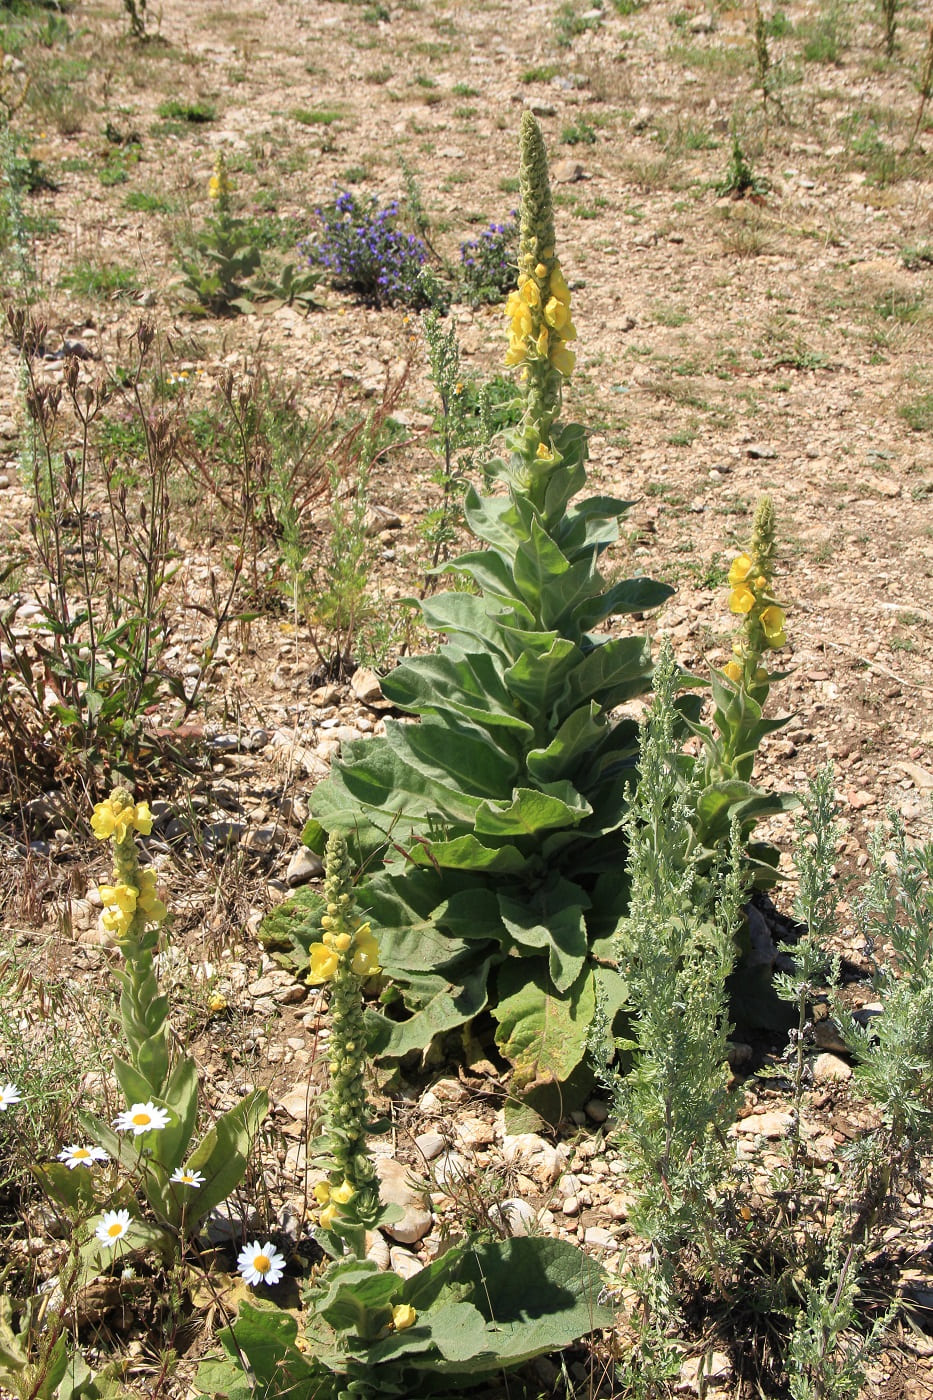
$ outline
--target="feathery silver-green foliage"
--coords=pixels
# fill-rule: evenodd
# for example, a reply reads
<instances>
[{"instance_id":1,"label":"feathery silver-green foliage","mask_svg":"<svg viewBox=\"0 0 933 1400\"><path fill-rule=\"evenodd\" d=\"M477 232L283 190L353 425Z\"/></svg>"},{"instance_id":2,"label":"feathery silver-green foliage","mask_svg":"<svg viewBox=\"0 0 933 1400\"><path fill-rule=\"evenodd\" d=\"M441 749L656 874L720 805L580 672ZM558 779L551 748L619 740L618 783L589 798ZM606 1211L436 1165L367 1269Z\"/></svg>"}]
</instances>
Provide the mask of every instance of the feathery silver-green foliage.
<instances>
[{"instance_id":1,"label":"feathery silver-green foliage","mask_svg":"<svg viewBox=\"0 0 933 1400\"><path fill-rule=\"evenodd\" d=\"M893 810L889 814L890 830L876 830L872 845L872 874L857 907L872 955L880 944L885 961L876 963L874 986L884 1010L866 1028L853 1022L839 1007L837 1017L850 1052L857 1062L856 1075L859 1084L881 1110L887 1131L887 1163L910 1160L933 1139L933 840L917 846L909 846L902 820Z\"/></svg>"},{"instance_id":2,"label":"feathery silver-green foliage","mask_svg":"<svg viewBox=\"0 0 933 1400\"><path fill-rule=\"evenodd\" d=\"M859 1253L853 1244L844 1251L841 1225L835 1227L830 1238L824 1277L813 1282L803 1278L805 1307L797 1315L786 1358L789 1390L793 1400L857 1400L864 1392L867 1361L879 1350L897 1307L896 1302L865 1336L854 1331L857 1321L856 1305L859 1292Z\"/></svg>"},{"instance_id":3,"label":"feathery silver-green foliage","mask_svg":"<svg viewBox=\"0 0 933 1400\"><path fill-rule=\"evenodd\" d=\"M735 1100L728 1087L726 982L735 960L735 938L743 892L738 840L733 839L731 860L714 875L715 897L699 899L698 854L690 824L692 793L675 769L675 666L669 646L663 648L657 665L654 701L640 741L640 779L626 823L629 852L630 908L618 938L618 962L626 970L632 1035L618 1048L635 1051L635 1065L627 1074L602 1066L622 1124L617 1139L637 1201L631 1223L651 1242L658 1264L673 1260L686 1243L698 1247L701 1265L719 1266L713 1254L703 1258L715 1207L731 1169L724 1133L734 1116Z\"/></svg>"}]
</instances>

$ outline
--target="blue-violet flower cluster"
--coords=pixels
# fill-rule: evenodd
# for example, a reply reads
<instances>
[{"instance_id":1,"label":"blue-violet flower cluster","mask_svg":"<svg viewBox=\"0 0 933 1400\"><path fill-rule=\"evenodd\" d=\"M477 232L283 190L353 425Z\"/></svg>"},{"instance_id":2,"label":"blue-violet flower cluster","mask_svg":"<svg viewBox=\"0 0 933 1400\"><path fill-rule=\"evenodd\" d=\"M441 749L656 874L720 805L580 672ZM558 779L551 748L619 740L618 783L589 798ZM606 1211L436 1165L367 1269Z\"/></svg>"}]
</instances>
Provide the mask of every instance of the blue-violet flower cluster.
<instances>
[{"instance_id":1,"label":"blue-violet flower cluster","mask_svg":"<svg viewBox=\"0 0 933 1400\"><path fill-rule=\"evenodd\" d=\"M321 225L320 236L301 246L309 261L330 271L334 285L352 291L366 304L379 307L399 304L416 308L428 305L430 300L420 274L427 257L425 245L419 238L398 228L399 204L394 200L381 209L375 196L364 197L345 191L338 194L332 207L315 210Z\"/></svg>"}]
</instances>

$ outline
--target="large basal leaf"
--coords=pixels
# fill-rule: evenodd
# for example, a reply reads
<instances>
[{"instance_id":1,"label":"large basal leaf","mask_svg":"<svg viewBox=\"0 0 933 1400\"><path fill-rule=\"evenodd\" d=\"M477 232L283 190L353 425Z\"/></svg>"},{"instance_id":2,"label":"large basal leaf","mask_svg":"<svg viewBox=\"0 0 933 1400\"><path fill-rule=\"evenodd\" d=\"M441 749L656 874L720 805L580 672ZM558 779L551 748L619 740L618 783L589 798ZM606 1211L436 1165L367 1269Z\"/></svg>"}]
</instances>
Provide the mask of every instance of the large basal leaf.
<instances>
[{"instance_id":1,"label":"large basal leaf","mask_svg":"<svg viewBox=\"0 0 933 1400\"><path fill-rule=\"evenodd\" d=\"M549 972L555 988L560 993L567 992L580 974L587 956L587 928L583 912L591 903L580 887L569 880L557 877L525 899L516 899L503 892L499 896L499 906L503 925L519 947L544 950L549 958Z\"/></svg>"},{"instance_id":2,"label":"large basal leaf","mask_svg":"<svg viewBox=\"0 0 933 1400\"><path fill-rule=\"evenodd\" d=\"M580 765L582 759L600 742L607 727L607 721L594 700L573 713L562 723L551 741L546 747L530 750L526 756L528 772L535 781L546 784L573 777Z\"/></svg>"},{"instance_id":3,"label":"large basal leaf","mask_svg":"<svg viewBox=\"0 0 933 1400\"><path fill-rule=\"evenodd\" d=\"M461 870L485 871L502 874L519 873L525 869L527 860L512 844L493 848L483 844L471 833L447 842L430 842L423 845L414 845L409 854L415 864ZM477 819L477 829L482 829Z\"/></svg>"},{"instance_id":4,"label":"large basal leaf","mask_svg":"<svg viewBox=\"0 0 933 1400\"><path fill-rule=\"evenodd\" d=\"M574 1245L564 1241L532 1237L521 1237L505 1240L476 1240L460 1256L436 1302L423 1312L434 1341L443 1357L437 1368L441 1373L478 1375L513 1368L543 1353L559 1350L595 1330L613 1326L613 1312L599 1301L607 1278L601 1268ZM485 1344L478 1349L479 1335L466 1319L462 1332L457 1326L447 1326L447 1296L468 1297L485 1320ZM404 1284L404 1296L418 1311L420 1302L432 1293L432 1280L423 1278L433 1265Z\"/></svg>"},{"instance_id":5,"label":"large basal leaf","mask_svg":"<svg viewBox=\"0 0 933 1400\"><path fill-rule=\"evenodd\" d=\"M514 700L506 688L499 668L490 654L475 652L467 656L457 656L450 647L437 653L400 666L382 680L383 695L401 708L414 713L457 713L483 726L513 729L520 735L534 735L533 727L516 714Z\"/></svg>"},{"instance_id":6,"label":"large basal leaf","mask_svg":"<svg viewBox=\"0 0 933 1400\"><path fill-rule=\"evenodd\" d=\"M429 716L417 724L402 724L393 720L386 723L386 742L403 761L426 780L425 795L438 793L437 810L450 809L448 794L455 793L465 800L498 797L509 791L519 770L517 761L504 753L486 737Z\"/></svg>"},{"instance_id":7,"label":"large basal leaf","mask_svg":"<svg viewBox=\"0 0 933 1400\"><path fill-rule=\"evenodd\" d=\"M499 973L497 1002L491 1009L499 1025L495 1038L503 1054L513 1066L515 1086L519 1089L536 1083L565 1080L585 1055L588 1031L595 1009L595 995L592 973L586 968L567 992L557 993L544 960L511 958L502 966Z\"/></svg>"},{"instance_id":8,"label":"large basal leaf","mask_svg":"<svg viewBox=\"0 0 933 1400\"><path fill-rule=\"evenodd\" d=\"M588 802L567 782L548 784L548 791L517 787L510 801L482 803L476 810L475 827L478 832L493 836L533 836L550 829L577 825L593 811Z\"/></svg>"},{"instance_id":9,"label":"large basal leaf","mask_svg":"<svg viewBox=\"0 0 933 1400\"><path fill-rule=\"evenodd\" d=\"M407 840L413 830L421 830L429 815L443 812L455 821L471 824L478 799L468 797L451 784L433 781L413 765L382 737L346 744L343 760L334 766L331 776L315 788L311 798L314 818L319 824L325 846L327 832L342 831L362 853L370 853L392 839ZM324 846L316 839L311 847L323 855Z\"/></svg>"},{"instance_id":10,"label":"large basal leaf","mask_svg":"<svg viewBox=\"0 0 933 1400\"><path fill-rule=\"evenodd\" d=\"M493 959L487 956L463 970L457 983L451 982L438 986L439 978L414 976L406 980L406 1005L413 1008L410 1016L402 1022L391 1021L385 1017L369 1017L373 1051L396 1059L412 1051L425 1051L435 1038L472 1020L488 1004L488 981ZM430 983L432 990L419 998L419 990L423 983Z\"/></svg>"},{"instance_id":11,"label":"large basal leaf","mask_svg":"<svg viewBox=\"0 0 933 1400\"><path fill-rule=\"evenodd\" d=\"M491 649L496 652L507 662L511 659L506 652L498 635L498 624L490 615L483 600L475 595L461 592L445 592L425 600L421 605L422 613L427 626L435 631L444 633L452 639L465 636L480 644L480 650Z\"/></svg>"},{"instance_id":12,"label":"large basal leaf","mask_svg":"<svg viewBox=\"0 0 933 1400\"><path fill-rule=\"evenodd\" d=\"M250 1394L294 1395L293 1383L313 1373L312 1366L302 1357L295 1344L297 1336L297 1321L291 1314L274 1306L258 1307L249 1302L243 1302L240 1307L235 1326L221 1330L218 1336L226 1351L236 1360L245 1355L256 1382Z\"/></svg>"}]
</instances>

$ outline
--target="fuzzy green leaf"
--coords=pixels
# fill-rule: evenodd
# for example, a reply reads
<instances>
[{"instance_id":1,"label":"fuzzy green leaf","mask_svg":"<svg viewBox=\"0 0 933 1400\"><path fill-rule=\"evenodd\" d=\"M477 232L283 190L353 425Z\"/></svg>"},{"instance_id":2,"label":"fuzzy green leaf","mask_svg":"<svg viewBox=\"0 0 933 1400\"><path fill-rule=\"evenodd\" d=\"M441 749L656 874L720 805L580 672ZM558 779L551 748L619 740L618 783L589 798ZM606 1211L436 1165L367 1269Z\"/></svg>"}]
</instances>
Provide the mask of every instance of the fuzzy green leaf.
<instances>
[{"instance_id":1,"label":"fuzzy green leaf","mask_svg":"<svg viewBox=\"0 0 933 1400\"><path fill-rule=\"evenodd\" d=\"M492 1009L498 1024L495 1041L513 1066L517 1086L566 1079L585 1054L588 1030L595 1010L595 997L592 973L587 969L582 972L573 986L563 993L557 993L543 960L509 959L499 973L497 1004Z\"/></svg>"},{"instance_id":2,"label":"fuzzy green leaf","mask_svg":"<svg viewBox=\"0 0 933 1400\"><path fill-rule=\"evenodd\" d=\"M186 1164L189 1170L202 1172L205 1178L203 1185L198 1189L195 1207L201 1219L238 1186L245 1173L250 1152L258 1134L260 1125L268 1110L268 1095L264 1089L255 1089L217 1121L191 1153Z\"/></svg>"},{"instance_id":3,"label":"fuzzy green leaf","mask_svg":"<svg viewBox=\"0 0 933 1400\"><path fill-rule=\"evenodd\" d=\"M593 811L590 805L568 782L556 782L548 785L547 791L517 787L510 800L499 802L488 801L481 804L476 811L475 827L478 832L495 836L511 836L534 835L550 829L577 825Z\"/></svg>"}]
</instances>

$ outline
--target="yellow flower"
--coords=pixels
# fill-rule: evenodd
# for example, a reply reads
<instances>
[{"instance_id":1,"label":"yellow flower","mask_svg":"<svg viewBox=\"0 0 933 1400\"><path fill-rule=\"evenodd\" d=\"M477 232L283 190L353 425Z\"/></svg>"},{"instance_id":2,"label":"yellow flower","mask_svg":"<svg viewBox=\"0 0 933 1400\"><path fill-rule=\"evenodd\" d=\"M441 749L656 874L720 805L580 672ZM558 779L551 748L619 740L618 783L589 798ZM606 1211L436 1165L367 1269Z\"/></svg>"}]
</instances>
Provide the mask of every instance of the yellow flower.
<instances>
[{"instance_id":1,"label":"yellow flower","mask_svg":"<svg viewBox=\"0 0 933 1400\"><path fill-rule=\"evenodd\" d=\"M228 1005L227 998L221 993L215 992L211 994L209 1001L209 1009L212 1014L219 1014L226 1010Z\"/></svg>"},{"instance_id":2,"label":"yellow flower","mask_svg":"<svg viewBox=\"0 0 933 1400\"><path fill-rule=\"evenodd\" d=\"M348 1204L355 1194L354 1189L350 1183L346 1180L338 1187L332 1188L330 1192L330 1199L340 1205L344 1205Z\"/></svg>"},{"instance_id":3,"label":"yellow flower","mask_svg":"<svg viewBox=\"0 0 933 1400\"><path fill-rule=\"evenodd\" d=\"M542 327L536 341L536 347L539 354L543 357L547 355L549 344L549 334L546 327Z\"/></svg>"},{"instance_id":4,"label":"yellow flower","mask_svg":"<svg viewBox=\"0 0 933 1400\"><path fill-rule=\"evenodd\" d=\"M118 938L123 938L128 933L133 915L113 907L104 909L100 917L100 925L106 931L113 934Z\"/></svg>"},{"instance_id":5,"label":"yellow flower","mask_svg":"<svg viewBox=\"0 0 933 1400\"><path fill-rule=\"evenodd\" d=\"M330 1201L331 1195L331 1189L328 1181L324 1180L315 1184L313 1188L313 1193L319 1205L324 1206Z\"/></svg>"},{"instance_id":6,"label":"yellow flower","mask_svg":"<svg viewBox=\"0 0 933 1400\"><path fill-rule=\"evenodd\" d=\"M541 302L540 290L535 279L530 278L521 285L520 292L521 298L526 302L529 307L539 307Z\"/></svg>"},{"instance_id":7,"label":"yellow flower","mask_svg":"<svg viewBox=\"0 0 933 1400\"><path fill-rule=\"evenodd\" d=\"M393 1307L392 1322L395 1331L402 1331L412 1327L417 1319L417 1313L414 1307L409 1304L401 1304Z\"/></svg>"},{"instance_id":8,"label":"yellow flower","mask_svg":"<svg viewBox=\"0 0 933 1400\"><path fill-rule=\"evenodd\" d=\"M575 365L575 354L566 348L563 343L557 343L550 352L550 362L563 376L568 377L573 373Z\"/></svg>"},{"instance_id":9,"label":"yellow flower","mask_svg":"<svg viewBox=\"0 0 933 1400\"><path fill-rule=\"evenodd\" d=\"M730 609L733 613L742 614L748 614L754 606L756 601L755 594L746 584L742 583L731 592L729 602Z\"/></svg>"},{"instance_id":10,"label":"yellow flower","mask_svg":"<svg viewBox=\"0 0 933 1400\"><path fill-rule=\"evenodd\" d=\"M729 570L728 581L731 588L735 588L747 579L753 568L753 562L747 553L741 553L733 562Z\"/></svg>"},{"instance_id":11,"label":"yellow flower","mask_svg":"<svg viewBox=\"0 0 933 1400\"><path fill-rule=\"evenodd\" d=\"M552 328L560 330L570 322L570 310L567 305L552 295L544 307L544 318Z\"/></svg>"},{"instance_id":12,"label":"yellow flower","mask_svg":"<svg viewBox=\"0 0 933 1400\"><path fill-rule=\"evenodd\" d=\"M307 978L308 983L312 985L321 985L331 980L339 964L339 956L335 951L321 944L317 944L312 947L310 954L310 963Z\"/></svg>"},{"instance_id":13,"label":"yellow flower","mask_svg":"<svg viewBox=\"0 0 933 1400\"><path fill-rule=\"evenodd\" d=\"M786 642L785 625L785 615L782 609L774 604L765 608L760 615L761 627L769 646L774 649L784 646Z\"/></svg>"},{"instance_id":14,"label":"yellow flower","mask_svg":"<svg viewBox=\"0 0 933 1400\"><path fill-rule=\"evenodd\" d=\"M361 931L357 933L351 966L354 973L361 978L366 978L380 971L378 960L379 953L377 941L371 932L361 936Z\"/></svg>"},{"instance_id":15,"label":"yellow flower","mask_svg":"<svg viewBox=\"0 0 933 1400\"><path fill-rule=\"evenodd\" d=\"M524 341L512 334L509 341L509 347L505 357L505 365L508 367L517 365L522 363L526 356L526 346Z\"/></svg>"},{"instance_id":16,"label":"yellow flower","mask_svg":"<svg viewBox=\"0 0 933 1400\"><path fill-rule=\"evenodd\" d=\"M125 804L117 793L95 805L91 821L92 830L97 838L103 840L112 838L118 842L124 841L129 830L133 828L145 835L150 834L152 827L152 815L147 802Z\"/></svg>"},{"instance_id":17,"label":"yellow flower","mask_svg":"<svg viewBox=\"0 0 933 1400\"><path fill-rule=\"evenodd\" d=\"M147 869L140 872L140 888L138 896L138 906L150 923L161 923L167 912L166 905L156 896L156 879L155 872Z\"/></svg>"},{"instance_id":18,"label":"yellow flower","mask_svg":"<svg viewBox=\"0 0 933 1400\"><path fill-rule=\"evenodd\" d=\"M571 299L571 293L559 265L555 263L550 275L549 286L551 296L562 302L569 308Z\"/></svg>"},{"instance_id":19,"label":"yellow flower","mask_svg":"<svg viewBox=\"0 0 933 1400\"><path fill-rule=\"evenodd\" d=\"M744 673L744 668L740 663L734 660L730 660L723 668L723 672L727 678L737 684L741 681Z\"/></svg>"},{"instance_id":20,"label":"yellow flower","mask_svg":"<svg viewBox=\"0 0 933 1400\"><path fill-rule=\"evenodd\" d=\"M132 887L123 883L114 886L100 885L99 890L104 906L114 907L122 912L132 915L136 910L138 891Z\"/></svg>"},{"instance_id":21,"label":"yellow flower","mask_svg":"<svg viewBox=\"0 0 933 1400\"><path fill-rule=\"evenodd\" d=\"M322 1209L318 1215L318 1222L321 1228L328 1230L332 1229L333 1224L339 1213L337 1206L332 1203Z\"/></svg>"}]
</instances>

